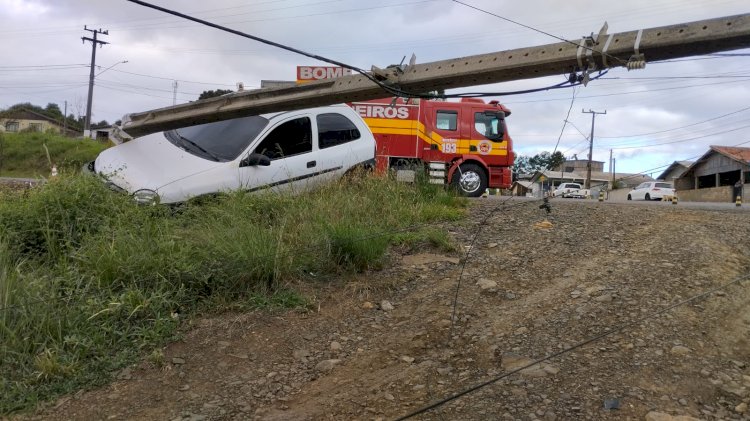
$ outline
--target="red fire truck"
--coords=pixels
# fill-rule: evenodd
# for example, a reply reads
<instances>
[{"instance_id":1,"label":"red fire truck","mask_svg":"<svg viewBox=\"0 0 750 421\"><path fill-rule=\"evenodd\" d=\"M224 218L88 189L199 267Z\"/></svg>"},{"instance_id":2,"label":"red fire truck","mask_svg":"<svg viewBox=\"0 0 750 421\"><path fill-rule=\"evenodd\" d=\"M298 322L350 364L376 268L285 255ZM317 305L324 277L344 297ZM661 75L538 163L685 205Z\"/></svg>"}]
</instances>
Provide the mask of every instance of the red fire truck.
<instances>
[{"instance_id":1,"label":"red fire truck","mask_svg":"<svg viewBox=\"0 0 750 421\"><path fill-rule=\"evenodd\" d=\"M373 133L377 142L376 157L376 168L380 171L391 169L397 171L410 171L426 169L431 183L440 184L452 184L464 195L476 197L481 195L488 188L509 188L511 184L511 169L513 162L512 142L505 124L505 117L510 116L510 110L496 101L486 102L478 98L464 98L457 102L426 100L381 99L350 104L363 118Z\"/></svg>"}]
</instances>

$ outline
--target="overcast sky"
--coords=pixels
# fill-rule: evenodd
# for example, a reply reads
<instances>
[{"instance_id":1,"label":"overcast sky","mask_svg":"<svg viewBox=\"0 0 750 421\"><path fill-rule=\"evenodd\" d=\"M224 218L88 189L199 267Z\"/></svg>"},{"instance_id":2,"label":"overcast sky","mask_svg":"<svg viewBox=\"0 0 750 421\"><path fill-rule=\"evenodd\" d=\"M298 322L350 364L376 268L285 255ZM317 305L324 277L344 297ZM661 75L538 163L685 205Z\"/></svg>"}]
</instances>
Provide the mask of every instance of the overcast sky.
<instances>
[{"instance_id":1,"label":"overcast sky","mask_svg":"<svg viewBox=\"0 0 750 421\"><path fill-rule=\"evenodd\" d=\"M195 100L204 89L234 89L238 81L249 87L258 86L262 79L295 80L296 65L320 65L313 60L180 19L124 0L0 0L0 109L22 101L40 105L68 102L68 113L85 114L91 45L81 41L81 36L92 36L83 26L110 31L100 38L110 43L97 50L98 74L93 103L93 121L120 119L121 115L172 105L174 80L178 81L177 103ZM596 119L594 159L608 162L611 147L620 173L652 170L655 177L666 163L700 156L710 144L735 145L750 140L750 50L736 50L743 55L728 57L706 56L649 64L644 71L612 70L603 78L576 90L576 98L558 150L585 159L592 117L581 110L608 111ZM512 24L448 0L248 0L150 0L159 5L364 68L392 64L413 53L423 62L558 42L548 36ZM464 0L473 5L567 39L575 39L599 30L606 20L612 33L750 12L747 0L635 0L616 2L585 0L547 1ZM572 89L496 98L513 110L507 122L518 153L526 155L553 150L571 103ZM560 76L481 87L485 91L508 91L553 85L564 79Z\"/></svg>"}]
</instances>

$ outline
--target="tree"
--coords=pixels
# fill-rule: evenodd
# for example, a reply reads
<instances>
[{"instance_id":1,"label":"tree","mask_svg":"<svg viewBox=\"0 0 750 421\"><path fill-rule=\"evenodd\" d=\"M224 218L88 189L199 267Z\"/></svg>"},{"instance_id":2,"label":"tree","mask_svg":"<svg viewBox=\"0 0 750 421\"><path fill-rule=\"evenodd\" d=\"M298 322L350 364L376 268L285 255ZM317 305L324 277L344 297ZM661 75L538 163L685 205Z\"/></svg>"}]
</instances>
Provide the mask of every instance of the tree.
<instances>
[{"instance_id":1,"label":"tree","mask_svg":"<svg viewBox=\"0 0 750 421\"><path fill-rule=\"evenodd\" d=\"M198 100L208 99L209 98L216 97L230 93L234 92L231 90L218 89L216 90L207 90L202 92L199 97Z\"/></svg>"},{"instance_id":2,"label":"tree","mask_svg":"<svg viewBox=\"0 0 750 421\"><path fill-rule=\"evenodd\" d=\"M61 119L62 119L63 115L63 113L58 104L54 103L48 103L44 110L46 115Z\"/></svg>"},{"instance_id":3,"label":"tree","mask_svg":"<svg viewBox=\"0 0 750 421\"><path fill-rule=\"evenodd\" d=\"M531 157L522 155L516 158L513 168L514 174L530 174L538 171L552 169L558 167L564 163L565 159L564 155L558 151L551 153L545 151Z\"/></svg>"}]
</instances>

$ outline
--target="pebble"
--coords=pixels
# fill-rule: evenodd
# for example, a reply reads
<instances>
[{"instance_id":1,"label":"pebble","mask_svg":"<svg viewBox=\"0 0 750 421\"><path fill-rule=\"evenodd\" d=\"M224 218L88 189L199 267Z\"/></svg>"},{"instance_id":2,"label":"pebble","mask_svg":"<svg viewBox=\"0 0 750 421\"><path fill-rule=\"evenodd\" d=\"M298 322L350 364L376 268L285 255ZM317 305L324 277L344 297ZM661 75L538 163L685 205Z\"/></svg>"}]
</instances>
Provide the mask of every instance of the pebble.
<instances>
[{"instance_id":1,"label":"pebble","mask_svg":"<svg viewBox=\"0 0 750 421\"><path fill-rule=\"evenodd\" d=\"M179 364L177 365L185 364L185 359L179 357L175 357L171 360L173 364Z\"/></svg>"},{"instance_id":2,"label":"pebble","mask_svg":"<svg viewBox=\"0 0 750 421\"><path fill-rule=\"evenodd\" d=\"M375 307L374 304L368 301L366 301L362 304L362 308L365 309L372 309Z\"/></svg>"},{"instance_id":3,"label":"pebble","mask_svg":"<svg viewBox=\"0 0 750 421\"><path fill-rule=\"evenodd\" d=\"M690 349L684 346L679 345L672 347L672 348L670 352L675 355L687 355L690 351Z\"/></svg>"},{"instance_id":4,"label":"pebble","mask_svg":"<svg viewBox=\"0 0 750 421\"><path fill-rule=\"evenodd\" d=\"M300 360L304 362L308 360L306 359L311 355L309 351L302 349L298 349L300 350L295 350L293 353L293 357L298 360Z\"/></svg>"},{"instance_id":5,"label":"pebble","mask_svg":"<svg viewBox=\"0 0 750 421\"><path fill-rule=\"evenodd\" d=\"M595 298L595 301L600 302L607 303L612 301L613 300L613 296L610 294L605 294Z\"/></svg>"},{"instance_id":6,"label":"pebble","mask_svg":"<svg viewBox=\"0 0 750 421\"><path fill-rule=\"evenodd\" d=\"M324 360L318 363L315 368L317 371L324 372L328 372L332 371L336 364L337 364L341 361L338 359L332 359L328 360Z\"/></svg>"},{"instance_id":7,"label":"pebble","mask_svg":"<svg viewBox=\"0 0 750 421\"><path fill-rule=\"evenodd\" d=\"M332 343L331 341L330 348L331 350L336 352L341 350L342 348L341 344L339 342L333 341Z\"/></svg>"},{"instance_id":8,"label":"pebble","mask_svg":"<svg viewBox=\"0 0 750 421\"><path fill-rule=\"evenodd\" d=\"M385 311L386 312L394 310L394 308L393 304L386 300L382 300L384 301L381 301L380 306L381 310Z\"/></svg>"},{"instance_id":9,"label":"pebble","mask_svg":"<svg viewBox=\"0 0 750 421\"><path fill-rule=\"evenodd\" d=\"M702 421L696 418L684 415L674 416L663 412L651 411L645 417L645 421Z\"/></svg>"},{"instance_id":10,"label":"pebble","mask_svg":"<svg viewBox=\"0 0 750 421\"><path fill-rule=\"evenodd\" d=\"M476 284L477 285L478 285L481 291L486 292L492 292L496 290L497 288L497 282L493 280L484 278L480 278Z\"/></svg>"},{"instance_id":11,"label":"pebble","mask_svg":"<svg viewBox=\"0 0 750 421\"><path fill-rule=\"evenodd\" d=\"M748 404L744 402L742 402L733 409L738 413L743 414L747 412L748 408Z\"/></svg>"},{"instance_id":12,"label":"pebble","mask_svg":"<svg viewBox=\"0 0 750 421\"><path fill-rule=\"evenodd\" d=\"M524 327L519 327L515 332L516 335L521 335L525 334L529 332L528 328Z\"/></svg>"},{"instance_id":13,"label":"pebble","mask_svg":"<svg viewBox=\"0 0 750 421\"><path fill-rule=\"evenodd\" d=\"M413 357L407 356L402 356L400 359L405 362L410 364L414 362L415 359Z\"/></svg>"}]
</instances>

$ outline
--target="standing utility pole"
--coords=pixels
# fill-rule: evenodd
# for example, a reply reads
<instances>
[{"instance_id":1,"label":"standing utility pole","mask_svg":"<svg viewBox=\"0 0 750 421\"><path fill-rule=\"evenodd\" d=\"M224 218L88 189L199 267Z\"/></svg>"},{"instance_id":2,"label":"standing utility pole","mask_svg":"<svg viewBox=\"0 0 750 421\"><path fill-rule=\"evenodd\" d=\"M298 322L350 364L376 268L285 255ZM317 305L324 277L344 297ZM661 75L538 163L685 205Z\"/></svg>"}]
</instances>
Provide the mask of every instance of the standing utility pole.
<instances>
[{"instance_id":1,"label":"standing utility pole","mask_svg":"<svg viewBox=\"0 0 750 421\"><path fill-rule=\"evenodd\" d=\"M179 81L175 80L173 82L172 88L173 86L173 105L176 105L177 94L178 82Z\"/></svg>"},{"instance_id":2,"label":"standing utility pole","mask_svg":"<svg viewBox=\"0 0 750 421\"><path fill-rule=\"evenodd\" d=\"M585 184L585 189L590 189L591 185L591 176L592 156L593 148L594 130L595 116L598 114L606 114L606 110L603 112L598 112L590 110L588 112L583 110L582 109L582 113L588 113L592 114L592 118L591 133L589 139L590 143L589 145L589 149L587 167L587 174Z\"/></svg>"},{"instance_id":3,"label":"standing utility pole","mask_svg":"<svg viewBox=\"0 0 750 421\"><path fill-rule=\"evenodd\" d=\"M66 99L64 102L64 106L63 125L63 136L67 136L67 106L68 102Z\"/></svg>"},{"instance_id":4,"label":"standing utility pole","mask_svg":"<svg viewBox=\"0 0 750 421\"><path fill-rule=\"evenodd\" d=\"M97 39L97 34L109 35L107 30L102 31L101 29L96 30L88 29L85 25L83 30L93 32L93 38L85 37L81 38L83 42L90 41L92 42L92 54L90 68L90 73L88 93L87 110L84 131L84 136L90 136L91 117L92 107L93 90L95 74L94 72L96 56L96 49L97 45L103 45L109 43Z\"/></svg>"}]
</instances>

